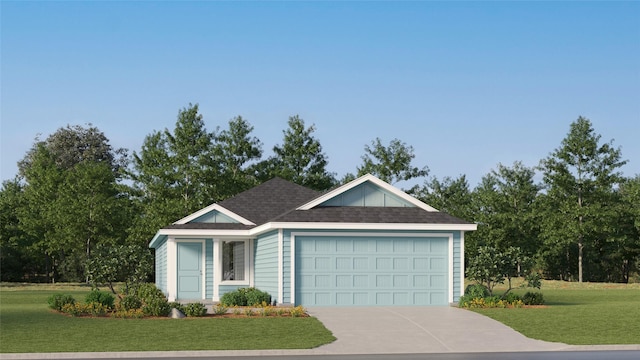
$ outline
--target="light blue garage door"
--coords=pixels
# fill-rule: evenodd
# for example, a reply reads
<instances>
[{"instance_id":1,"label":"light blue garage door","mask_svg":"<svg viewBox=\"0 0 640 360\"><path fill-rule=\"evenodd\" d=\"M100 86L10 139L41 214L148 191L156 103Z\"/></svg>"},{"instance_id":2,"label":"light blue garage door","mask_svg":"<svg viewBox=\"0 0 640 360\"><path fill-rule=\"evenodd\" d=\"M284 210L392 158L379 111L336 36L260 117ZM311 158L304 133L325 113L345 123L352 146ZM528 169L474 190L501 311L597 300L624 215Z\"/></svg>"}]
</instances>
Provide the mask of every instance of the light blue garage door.
<instances>
[{"instance_id":1,"label":"light blue garage door","mask_svg":"<svg viewBox=\"0 0 640 360\"><path fill-rule=\"evenodd\" d=\"M296 241L296 304L310 306L389 305L448 305L448 239L428 237L345 237L297 236Z\"/></svg>"}]
</instances>

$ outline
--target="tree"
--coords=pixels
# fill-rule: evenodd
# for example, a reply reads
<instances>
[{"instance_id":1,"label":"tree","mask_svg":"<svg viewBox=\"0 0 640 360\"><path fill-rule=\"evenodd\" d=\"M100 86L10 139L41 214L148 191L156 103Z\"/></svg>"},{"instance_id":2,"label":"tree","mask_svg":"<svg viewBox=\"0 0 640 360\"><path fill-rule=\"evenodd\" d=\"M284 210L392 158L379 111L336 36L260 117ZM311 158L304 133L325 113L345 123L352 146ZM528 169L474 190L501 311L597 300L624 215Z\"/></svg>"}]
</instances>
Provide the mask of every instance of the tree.
<instances>
[{"instance_id":1,"label":"tree","mask_svg":"<svg viewBox=\"0 0 640 360\"><path fill-rule=\"evenodd\" d=\"M590 121L580 116L576 121L571 124L569 132L559 147L540 163L546 192L543 198L544 220L542 224L542 233L545 243L547 261L557 261L559 256L565 256L567 262L577 264L578 281L582 282L584 278L584 262L585 250L594 250L598 245L599 239L608 237L603 233L601 225L613 221L614 188L623 180L618 169L626 163L621 157L621 150L613 147L612 142L600 144L600 135L596 134ZM561 277L570 277L572 273L570 266L562 272ZM573 245L577 253L577 259L573 259ZM589 274L586 278L592 278L594 274Z\"/></svg>"},{"instance_id":2,"label":"tree","mask_svg":"<svg viewBox=\"0 0 640 360\"><path fill-rule=\"evenodd\" d=\"M505 297L512 289L512 279L527 274L527 279L529 287L540 287L539 279L535 274L531 277L530 268L532 263L530 258L524 255L520 249L516 247L509 247L503 250L498 249L493 246L480 246L476 255L469 260L469 265L466 270L466 274L469 279L473 280L482 285L486 286L489 291L490 296L493 296L494 287L498 284L503 284L507 279L508 283L508 289L500 296Z\"/></svg>"},{"instance_id":3,"label":"tree","mask_svg":"<svg viewBox=\"0 0 640 360\"><path fill-rule=\"evenodd\" d=\"M44 272L44 259L40 257L33 249L33 245L37 240L29 236L20 229L20 222L17 211L25 206L24 185L20 182L18 178L12 180L4 181L0 193L0 277L1 281L13 281L36 280L35 276Z\"/></svg>"},{"instance_id":4,"label":"tree","mask_svg":"<svg viewBox=\"0 0 640 360\"><path fill-rule=\"evenodd\" d=\"M303 186L317 190L326 190L337 184L334 175L328 172L326 168L328 161L323 151L319 140L312 136L315 129L314 125L306 127L303 119L296 115L289 118L288 123L289 128L283 131L284 135L283 144L274 146L273 150L276 155L256 166L256 172L262 181L277 176Z\"/></svg>"},{"instance_id":5,"label":"tree","mask_svg":"<svg viewBox=\"0 0 640 360\"><path fill-rule=\"evenodd\" d=\"M124 293L127 294L129 289L146 281L149 277L153 270L153 260L150 250L137 245L132 244L128 245L100 246L96 248L96 255L87 261L86 267L88 280L91 285L96 288L105 284L114 294L117 294L115 287L116 282L124 282Z\"/></svg>"},{"instance_id":6,"label":"tree","mask_svg":"<svg viewBox=\"0 0 640 360\"><path fill-rule=\"evenodd\" d=\"M441 211L468 221L472 220L471 207L472 199L467 180L465 175L462 175L455 179L448 177L444 177L441 181L434 177L424 183L422 187L416 186L408 192L420 200Z\"/></svg>"},{"instance_id":7,"label":"tree","mask_svg":"<svg viewBox=\"0 0 640 360\"><path fill-rule=\"evenodd\" d=\"M214 147L215 156L220 165L221 171L216 183L222 184L219 189L219 197L222 199L233 196L256 185L257 181L254 175L254 170L251 166L253 162L258 160L262 157L261 141L256 137L250 136L254 129L251 124L240 116L238 116L229 121L228 128L220 132Z\"/></svg>"},{"instance_id":8,"label":"tree","mask_svg":"<svg viewBox=\"0 0 640 360\"><path fill-rule=\"evenodd\" d=\"M478 230L470 235L482 245L491 245L500 250L504 250L510 247L518 247L528 257L534 257L539 247L538 238L538 222L536 218L535 203L541 187L534 182L535 171L525 166L520 162L515 162L511 168L498 163L497 170L493 170L482 178L481 183L474 189L472 205L474 214L474 219L478 224Z\"/></svg>"},{"instance_id":9,"label":"tree","mask_svg":"<svg viewBox=\"0 0 640 360\"><path fill-rule=\"evenodd\" d=\"M45 256L46 263L51 265L54 281L59 276L64 280L81 280L84 272L84 261L95 244L105 238L122 240L130 218L118 215L130 205L127 196L120 196L119 191L127 187L117 184L122 174L122 168L127 165L126 149L112 150L105 135L94 127L67 126L58 130L43 141L36 140L33 146L19 165L20 174L24 180L24 204L16 210L21 230L34 241L31 248Z\"/></svg>"},{"instance_id":10,"label":"tree","mask_svg":"<svg viewBox=\"0 0 640 360\"><path fill-rule=\"evenodd\" d=\"M220 165L214 151L215 132L208 132L205 127L202 115L199 114L198 105L189 104L189 107L181 109L178 114L174 130L155 131L145 137L140 153L134 152L132 170L129 174L132 180L135 191L135 203L140 216L136 217L130 231L129 240L137 243L150 241L157 230L197 210L221 199L219 187L217 180L220 173Z\"/></svg>"},{"instance_id":11,"label":"tree","mask_svg":"<svg viewBox=\"0 0 640 360\"><path fill-rule=\"evenodd\" d=\"M411 164L415 157L413 147L409 146L397 139L393 139L387 148L382 143L380 138L376 138L371 145L365 145L365 154L362 156L363 164L357 168L358 177L369 173L392 185L399 181L404 181L427 176L429 169L425 166L421 168L416 167Z\"/></svg>"}]
</instances>

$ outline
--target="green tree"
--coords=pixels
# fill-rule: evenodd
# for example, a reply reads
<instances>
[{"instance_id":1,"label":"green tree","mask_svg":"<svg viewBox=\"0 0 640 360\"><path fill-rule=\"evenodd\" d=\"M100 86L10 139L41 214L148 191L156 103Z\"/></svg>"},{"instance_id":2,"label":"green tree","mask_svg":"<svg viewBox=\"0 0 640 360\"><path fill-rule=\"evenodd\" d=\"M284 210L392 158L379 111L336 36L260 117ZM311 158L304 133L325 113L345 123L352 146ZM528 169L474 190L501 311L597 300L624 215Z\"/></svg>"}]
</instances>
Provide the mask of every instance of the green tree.
<instances>
[{"instance_id":1,"label":"green tree","mask_svg":"<svg viewBox=\"0 0 640 360\"><path fill-rule=\"evenodd\" d=\"M145 138L140 153L134 152L132 168L129 175L133 181L136 208L140 215L136 217L129 236L130 240L137 243L150 241L157 230L191 213L220 199L220 192L217 180L220 173L220 165L214 151L215 132L208 132L205 127L202 115L199 114L198 105L189 104L189 107L181 109L178 114L174 130L154 131Z\"/></svg>"},{"instance_id":2,"label":"green tree","mask_svg":"<svg viewBox=\"0 0 640 360\"><path fill-rule=\"evenodd\" d=\"M469 265L466 270L466 274L469 279L487 287L489 291L490 296L493 296L494 287L498 284L503 284L507 279L508 285L507 290L500 296L505 297L512 289L512 279L521 276L526 276L528 281L528 285L532 287L540 287L539 277L531 276L530 268L532 263L530 258L524 255L522 251L517 247L511 247L501 250L493 246L482 246L478 248L476 255L469 260Z\"/></svg>"},{"instance_id":3,"label":"green tree","mask_svg":"<svg viewBox=\"0 0 640 360\"><path fill-rule=\"evenodd\" d=\"M51 271L55 280L80 280L84 271L83 264L91 249L95 244L105 238L122 240L129 221L129 217L119 215L121 210L129 207L129 199L125 196L119 196L119 189L126 189L124 185L117 184L122 174L122 168L127 164L126 149L112 150L105 135L94 127L67 126L50 135L45 141L37 140L25 157L19 164L20 174L24 180L24 204L16 211L21 230L30 238L35 240L30 249L44 254L46 263L51 265Z\"/></svg>"},{"instance_id":4,"label":"green tree","mask_svg":"<svg viewBox=\"0 0 640 360\"><path fill-rule=\"evenodd\" d=\"M441 211L446 213L468 221L472 221L473 215L471 211L472 200L471 193L465 174L459 177L454 179L450 177L444 177L441 181L434 177L424 183L423 186L416 186L408 192L420 200Z\"/></svg>"},{"instance_id":5,"label":"green tree","mask_svg":"<svg viewBox=\"0 0 640 360\"><path fill-rule=\"evenodd\" d=\"M621 150L613 147L612 142L600 144L600 135L596 134L590 121L580 116L570 127L570 131L562 141L561 146L540 162L546 192L542 200L543 219L541 233L545 243L545 262L562 262L561 257L565 258L566 268L557 270L561 278L571 278L574 273L572 263L577 265L578 282L582 282L584 278L584 269L585 251L592 251L590 258L595 259L600 240L608 237L601 225L614 222L615 195L613 190L622 182L622 177L618 169L626 163L621 157ZM587 275L587 279L596 278L598 274L594 271Z\"/></svg>"},{"instance_id":6,"label":"green tree","mask_svg":"<svg viewBox=\"0 0 640 360\"><path fill-rule=\"evenodd\" d=\"M221 170L217 182L220 186L219 195L220 200L233 196L256 185L257 182L252 165L262 157L262 145L259 139L251 134L255 128L248 121L238 116L229 121L228 125L228 129L222 130L218 136L214 148L215 157L220 165Z\"/></svg>"},{"instance_id":7,"label":"green tree","mask_svg":"<svg viewBox=\"0 0 640 360\"><path fill-rule=\"evenodd\" d=\"M124 282L124 294L129 293L129 289L146 282L153 270L153 260L150 250L139 245L129 244L130 245L98 246L95 251L96 255L88 260L86 265L88 281L95 288L105 285L115 294L117 294L115 287L117 282Z\"/></svg>"},{"instance_id":8,"label":"green tree","mask_svg":"<svg viewBox=\"0 0 640 360\"><path fill-rule=\"evenodd\" d=\"M336 181L334 175L328 172L326 168L328 163L327 157L323 152L319 140L312 136L315 129L314 124L306 128L303 120L297 115L289 118L288 123L289 128L283 131L284 135L283 144L274 146L273 150L275 155L257 165L255 169L259 177L263 181L275 176L288 180L303 186L318 190L325 190L335 185Z\"/></svg>"},{"instance_id":9,"label":"green tree","mask_svg":"<svg viewBox=\"0 0 640 360\"><path fill-rule=\"evenodd\" d=\"M539 230L536 215L536 200L541 187L534 182L535 171L525 166L520 162L515 162L511 168L501 164L482 178L481 183L474 189L472 207L474 214L474 219L478 224L478 230L470 235L481 245L491 245L500 250L504 250L510 247L517 247L522 250L525 256L534 258L540 245L538 239ZM474 250L470 248L470 253Z\"/></svg>"},{"instance_id":10,"label":"green tree","mask_svg":"<svg viewBox=\"0 0 640 360\"><path fill-rule=\"evenodd\" d=\"M429 171L426 166L419 168L412 165L412 162L415 157L414 152L414 148L397 139L393 139L388 146L384 146L380 138L376 138L371 145L365 145L365 154L362 156L363 164L357 168L357 175L361 176L369 173L390 184L394 184L400 181L405 181L427 176Z\"/></svg>"}]
</instances>

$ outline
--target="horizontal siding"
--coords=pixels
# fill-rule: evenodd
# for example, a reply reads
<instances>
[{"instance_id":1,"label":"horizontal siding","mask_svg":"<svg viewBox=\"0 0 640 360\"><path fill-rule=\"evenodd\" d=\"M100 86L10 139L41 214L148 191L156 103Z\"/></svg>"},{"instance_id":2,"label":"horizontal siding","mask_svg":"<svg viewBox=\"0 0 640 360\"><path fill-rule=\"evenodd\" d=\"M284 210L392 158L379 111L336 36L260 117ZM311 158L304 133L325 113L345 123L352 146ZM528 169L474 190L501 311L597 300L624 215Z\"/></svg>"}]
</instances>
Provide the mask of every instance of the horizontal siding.
<instances>
[{"instance_id":1,"label":"horizontal siding","mask_svg":"<svg viewBox=\"0 0 640 360\"><path fill-rule=\"evenodd\" d=\"M166 238L155 248L155 272L156 286L166 295L168 295L167 274L167 242Z\"/></svg>"},{"instance_id":2,"label":"horizontal siding","mask_svg":"<svg viewBox=\"0 0 640 360\"><path fill-rule=\"evenodd\" d=\"M213 239L205 239L205 274L206 278L205 283L205 299L213 299L213 285L214 287L213 268L214 264L213 257Z\"/></svg>"},{"instance_id":3,"label":"horizontal siding","mask_svg":"<svg viewBox=\"0 0 640 360\"><path fill-rule=\"evenodd\" d=\"M273 232L258 238L254 241L254 286L262 291L268 292L271 296L272 300L281 301L277 299L278 291L278 232Z\"/></svg>"}]
</instances>

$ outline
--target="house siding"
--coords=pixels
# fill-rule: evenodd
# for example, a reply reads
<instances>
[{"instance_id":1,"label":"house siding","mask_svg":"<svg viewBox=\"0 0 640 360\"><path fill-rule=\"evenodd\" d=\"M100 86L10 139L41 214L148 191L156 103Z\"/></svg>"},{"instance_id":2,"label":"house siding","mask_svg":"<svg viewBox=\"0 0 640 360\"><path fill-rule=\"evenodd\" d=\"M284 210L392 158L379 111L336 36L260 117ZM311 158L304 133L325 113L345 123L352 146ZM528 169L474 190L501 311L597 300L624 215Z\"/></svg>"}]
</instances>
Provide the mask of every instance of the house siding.
<instances>
[{"instance_id":1,"label":"house siding","mask_svg":"<svg viewBox=\"0 0 640 360\"><path fill-rule=\"evenodd\" d=\"M266 292L271 295L272 300L281 301L277 299L278 293L278 232L276 231L258 237L254 242L254 287Z\"/></svg>"},{"instance_id":2,"label":"house siding","mask_svg":"<svg viewBox=\"0 0 640 360\"><path fill-rule=\"evenodd\" d=\"M205 239L205 299L213 299L214 282L213 271L214 267L213 252L213 239Z\"/></svg>"},{"instance_id":3,"label":"house siding","mask_svg":"<svg viewBox=\"0 0 640 360\"><path fill-rule=\"evenodd\" d=\"M155 250L155 261L156 281L156 285L165 295L168 294L167 275L167 240L165 236L158 246Z\"/></svg>"},{"instance_id":4,"label":"house siding","mask_svg":"<svg viewBox=\"0 0 640 360\"><path fill-rule=\"evenodd\" d=\"M458 302L460 297L461 280L464 269L464 265L460 263L462 258L461 253L462 252L461 245L461 232L456 230L453 234L453 302Z\"/></svg>"}]
</instances>

